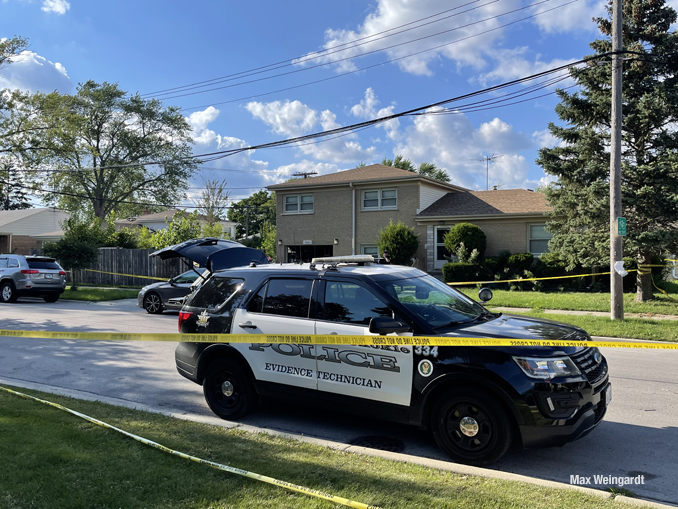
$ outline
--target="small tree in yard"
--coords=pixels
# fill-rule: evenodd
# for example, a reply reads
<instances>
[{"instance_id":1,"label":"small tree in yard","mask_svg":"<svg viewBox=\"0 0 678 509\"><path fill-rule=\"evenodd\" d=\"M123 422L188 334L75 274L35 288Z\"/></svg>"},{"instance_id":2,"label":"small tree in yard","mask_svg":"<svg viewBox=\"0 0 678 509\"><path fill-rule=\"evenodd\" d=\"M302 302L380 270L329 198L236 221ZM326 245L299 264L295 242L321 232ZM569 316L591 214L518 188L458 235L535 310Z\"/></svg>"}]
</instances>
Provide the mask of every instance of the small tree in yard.
<instances>
[{"instance_id":1,"label":"small tree in yard","mask_svg":"<svg viewBox=\"0 0 678 509\"><path fill-rule=\"evenodd\" d=\"M469 223L459 223L450 229L450 230L444 237L444 243L447 250L451 253L458 254L461 250L470 253L477 249L478 255L474 258L478 261L483 258L486 248L487 241L486 236L482 229L476 225Z\"/></svg>"},{"instance_id":2,"label":"small tree in yard","mask_svg":"<svg viewBox=\"0 0 678 509\"><path fill-rule=\"evenodd\" d=\"M153 246L160 249L186 241L191 239L200 237L201 229L198 219L198 211L188 214L189 213L178 212L174 214L172 221L167 222L168 228L157 231L153 235Z\"/></svg>"},{"instance_id":3,"label":"small tree in yard","mask_svg":"<svg viewBox=\"0 0 678 509\"><path fill-rule=\"evenodd\" d=\"M651 264L654 258L678 248L678 129L678 32L670 28L676 20L676 11L663 0L626 0L623 7L623 48L634 53L626 55L630 60L623 65L622 146L622 215L627 218L629 232L624 241L624 255L634 257L639 264ZM544 191L553 210L553 220L547 224L554 237L549 244L550 250L560 252L569 270L578 265L586 267L604 266L609 263L610 224L609 219L610 110L611 106L610 65L596 65L610 60L606 57L569 71L579 88L572 92L563 90L557 92L561 101L555 109L564 126L549 125L550 134L564 141L558 147L541 149L537 161L547 173L559 179ZM611 51L611 22L609 17L595 19L604 38L593 41L590 45L598 55ZM637 272L637 302L653 298L652 274Z\"/></svg>"},{"instance_id":4,"label":"small tree in yard","mask_svg":"<svg viewBox=\"0 0 678 509\"><path fill-rule=\"evenodd\" d=\"M401 222L394 223L390 221L388 226L380 230L377 243L379 253L388 252L391 258L393 264L402 265L411 265L411 259L417 251L419 244L418 235L414 233L414 228L409 228Z\"/></svg>"}]
</instances>

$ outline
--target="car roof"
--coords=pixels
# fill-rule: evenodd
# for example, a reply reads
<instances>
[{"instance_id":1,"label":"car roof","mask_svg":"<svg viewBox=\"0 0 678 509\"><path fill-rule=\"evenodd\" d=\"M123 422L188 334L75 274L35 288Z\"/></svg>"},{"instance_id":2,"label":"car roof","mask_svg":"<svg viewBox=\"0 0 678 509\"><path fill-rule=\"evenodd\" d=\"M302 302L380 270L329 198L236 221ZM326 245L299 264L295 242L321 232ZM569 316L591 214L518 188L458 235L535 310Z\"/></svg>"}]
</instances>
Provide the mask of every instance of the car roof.
<instances>
[{"instance_id":1,"label":"car roof","mask_svg":"<svg viewBox=\"0 0 678 509\"><path fill-rule=\"evenodd\" d=\"M250 273L254 273L263 276L268 275L303 276L313 276L317 275L326 276L338 275L354 277L359 279L390 280L425 276L426 273L413 267L394 265L364 264L337 264L335 268L330 264L314 263L283 263L279 264L265 264L247 267L241 267L216 271L214 276L228 277L237 275L243 277Z\"/></svg>"}]
</instances>

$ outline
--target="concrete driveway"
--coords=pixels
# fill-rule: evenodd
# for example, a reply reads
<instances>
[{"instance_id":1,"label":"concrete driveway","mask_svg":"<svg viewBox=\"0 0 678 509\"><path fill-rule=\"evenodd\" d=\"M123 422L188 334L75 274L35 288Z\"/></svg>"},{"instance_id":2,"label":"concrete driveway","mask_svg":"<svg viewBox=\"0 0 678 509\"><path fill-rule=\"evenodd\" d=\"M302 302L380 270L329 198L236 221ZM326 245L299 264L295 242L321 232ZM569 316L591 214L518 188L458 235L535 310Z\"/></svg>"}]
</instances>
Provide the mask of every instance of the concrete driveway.
<instances>
[{"instance_id":1,"label":"concrete driveway","mask_svg":"<svg viewBox=\"0 0 678 509\"><path fill-rule=\"evenodd\" d=\"M510 452L491 468L566 483L572 475L591 477L595 475L628 476L645 475L645 485L629 487L640 497L678 504L678 369L678 351L636 351L629 349L609 349L603 352L608 358L613 386L613 402L603 422L594 432L581 440L563 447ZM151 342L106 342L32 339L0 337L0 378L18 384L31 382L158 407L179 413L191 413L212 416L203 399L201 388L178 375L174 366L173 350L176 344ZM27 299L13 304L0 304L0 328L22 330L62 330L140 332L176 332L177 314L149 315L130 300L101 303L60 302L53 304ZM320 413L302 408L267 402L256 412L242 421L250 425L346 443L358 437L372 435L393 437L404 443L404 453L441 460L447 459L427 433L417 429L331 413Z\"/></svg>"}]
</instances>

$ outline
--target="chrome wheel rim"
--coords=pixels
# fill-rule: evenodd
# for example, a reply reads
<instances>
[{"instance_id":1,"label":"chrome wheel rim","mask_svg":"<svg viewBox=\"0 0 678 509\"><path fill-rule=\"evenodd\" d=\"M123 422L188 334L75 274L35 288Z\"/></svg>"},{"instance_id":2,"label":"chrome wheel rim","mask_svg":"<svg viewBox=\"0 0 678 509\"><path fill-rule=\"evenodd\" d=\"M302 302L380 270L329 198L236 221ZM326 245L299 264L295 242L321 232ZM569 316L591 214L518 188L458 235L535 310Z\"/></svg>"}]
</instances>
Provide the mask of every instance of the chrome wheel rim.
<instances>
[{"instance_id":1,"label":"chrome wheel rim","mask_svg":"<svg viewBox=\"0 0 678 509\"><path fill-rule=\"evenodd\" d=\"M158 296L154 294L153 294L146 297L146 310L152 313L157 312L160 308L161 305L160 300Z\"/></svg>"},{"instance_id":2,"label":"chrome wheel rim","mask_svg":"<svg viewBox=\"0 0 678 509\"><path fill-rule=\"evenodd\" d=\"M2 299L6 301L10 299L12 295L12 291L11 286L7 285L2 288Z\"/></svg>"}]
</instances>

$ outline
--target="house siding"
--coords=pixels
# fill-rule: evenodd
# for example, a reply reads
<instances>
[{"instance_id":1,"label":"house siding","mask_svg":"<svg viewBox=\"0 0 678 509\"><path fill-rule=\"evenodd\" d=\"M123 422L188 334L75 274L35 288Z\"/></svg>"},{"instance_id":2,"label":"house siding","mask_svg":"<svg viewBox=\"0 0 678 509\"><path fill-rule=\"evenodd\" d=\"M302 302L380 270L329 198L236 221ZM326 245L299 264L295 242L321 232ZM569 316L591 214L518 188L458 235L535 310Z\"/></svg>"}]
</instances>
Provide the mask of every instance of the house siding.
<instances>
[{"instance_id":1,"label":"house siding","mask_svg":"<svg viewBox=\"0 0 678 509\"><path fill-rule=\"evenodd\" d=\"M417 213L425 209L444 196L450 191L448 189L444 189L444 190L428 184L422 183L420 187L420 198L419 209Z\"/></svg>"},{"instance_id":2,"label":"house siding","mask_svg":"<svg viewBox=\"0 0 678 509\"><path fill-rule=\"evenodd\" d=\"M10 223L0 226L0 233L27 236L53 232L61 229L61 223L65 221L69 218L69 214L62 211L54 211L50 209L44 209L32 215L18 219Z\"/></svg>"}]
</instances>

